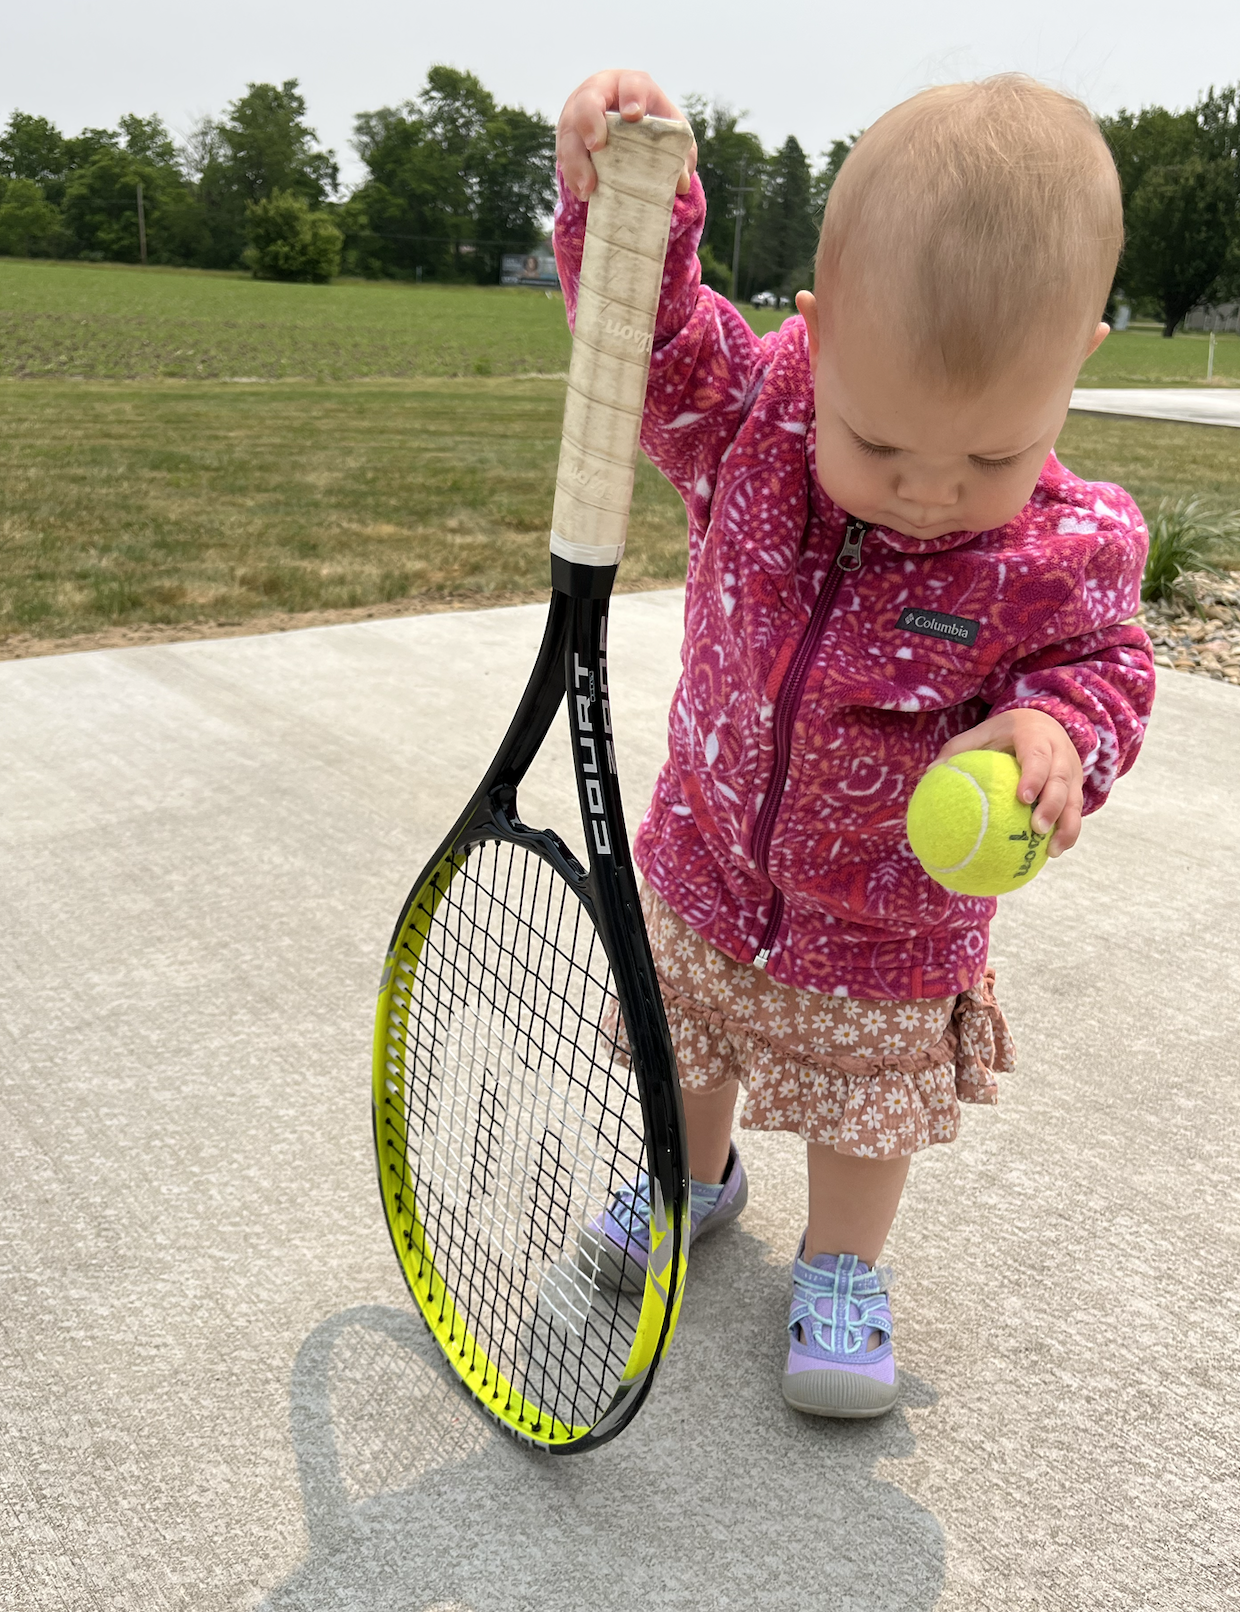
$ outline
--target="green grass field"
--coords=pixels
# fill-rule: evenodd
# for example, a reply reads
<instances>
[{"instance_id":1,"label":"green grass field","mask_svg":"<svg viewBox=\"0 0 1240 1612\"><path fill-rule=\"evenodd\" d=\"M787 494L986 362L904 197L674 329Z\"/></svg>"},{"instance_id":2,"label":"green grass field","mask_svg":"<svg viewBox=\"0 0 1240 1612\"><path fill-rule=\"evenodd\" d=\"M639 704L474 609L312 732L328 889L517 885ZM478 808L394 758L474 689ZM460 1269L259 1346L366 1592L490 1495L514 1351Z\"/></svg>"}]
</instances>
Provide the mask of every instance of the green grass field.
<instances>
[{"instance_id":1,"label":"green grass field","mask_svg":"<svg viewBox=\"0 0 1240 1612\"><path fill-rule=\"evenodd\" d=\"M0 636L14 653L29 635L44 641L141 624L177 627L245 622L271 615L407 603L411 609L539 596L547 585L546 545L563 397L562 381L468 380L337 384L0 383ZM1060 443L1066 462L1086 477L1122 481L1150 509L1162 497L1199 492L1219 507L1240 507L1240 444L1231 430L1071 415ZM628 588L678 582L684 567L684 510L669 487L644 460L639 467L630 542L621 579Z\"/></svg>"},{"instance_id":2,"label":"green grass field","mask_svg":"<svg viewBox=\"0 0 1240 1612\"><path fill-rule=\"evenodd\" d=\"M1183 332L1168 340L1152 327L1140 326L1121 333L1113 332L1084 366L1078 383L1083 386L1112 387L1135 386L1206 386L1209 335L1198 332ZM1217 337L1212 385L1240 386L1240 334L1220 333ZM747 308L742 309L753 328L761 333L776 329L789 315L790 311Z\"/></svg>"},{"instance_id":3,"label":"green grass field","mask_svg":"<svg viewBox=\"0 0 1240 1612\"><path fill-rule=\"evenodd\" d=\"M265 285L239 276L0 261L0 655L138 628L185 634L318 612L426 608L540 596L547 585L546 541L569 348L561 300L525 291L348 284L320 287ZM1240 437L1232 430L1071 415L1061 439L1061 454L1081 475L1124 483L1149 511L1164 497L1198 493L1219 510L1240 508ZM684 572L684 515L677 497L644 460L639 469L623 586L646 587L676 582ZM1151 369L1165 355L1203 356L1196 337L1162 341L1141 331L1108 340L1131 370L1165 382L1183 377ZM756 325L774 325L782 316L752 309ZM1218 344L1233 364L1240 341Z\"/></svg>"},{"instance_id":4,"label":"green grass field","mask_svg":"<svg viewBox=\"0 0 1240 1612\"><path fill-rule=\"evenodd\" d=\"M570 348L560 296L519 289L353 282L314 287L257 282L242 274L0 259L0 376L30 379L349 379L564 373ZM1082 385L1205 385L1208 337L1194 332L1166 341L1153 330L1140 328L1111 336L1086 366ZM1219 384L1240 385L1240 337L1229 333L1218 338L1214 375ZM777 327L790 312L744 307L745 315L760 333Z\"/></svg>"},{"instance_id":5,"label":"green grass field","mask_svg":"<svg viewBox=\"0 0 1240 1612\"><path fill-rule=\"evenodd\" d=\"M0 637L22 634L53 638L139 623L239 622L271 613L346 609L405 600L421 606L465 598L479 604L546 591L548 529L564 393L562 381L474 381L261 385L93 383L38 385L0 381ZM673 583L684 573L684 516L678 498L645 461L639 470L624 581L629 588Z\"/></svg>"},{"instance_id":6,"label":"green grass field","mask_svg":"<svg viewBox=\"0 0 1240 1612\"><path fill-rule=\"evenodd\" d=\"M0 376L24 378L243 380L405 378L428 376L558 374L567 370L570 347L561 297L524 289L347 282L321 286L260 282L240 274L0 259Z\"/></svg>"}]
</instances>

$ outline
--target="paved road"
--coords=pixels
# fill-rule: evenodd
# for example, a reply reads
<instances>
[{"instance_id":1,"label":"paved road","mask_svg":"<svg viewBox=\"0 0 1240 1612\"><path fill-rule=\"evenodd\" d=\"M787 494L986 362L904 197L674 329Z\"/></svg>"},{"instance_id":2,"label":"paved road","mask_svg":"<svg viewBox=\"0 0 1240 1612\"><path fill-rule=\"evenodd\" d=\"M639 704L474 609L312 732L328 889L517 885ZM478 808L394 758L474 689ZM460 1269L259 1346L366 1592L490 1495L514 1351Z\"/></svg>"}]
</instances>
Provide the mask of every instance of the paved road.
<instances>
[{"instance_id":1,"label":"paved road","mask_svg":"<svg viewBox=\"0 0 1240 1612\"><path fill-rule=\"evenodd\" d=\"M1236 1604L1240 1434L1235 1393L1240 908L1231 828L1240 791L1240 689L1167 672L1145 756L1073 855L1003 906L994 953L1023 1058L998 1110L969 1113L962 1141L918 1160L893 1242L903 1400L877 1425L824 1425L788 1412L778 1394L790 1257L802 1223L802 1162L790 1138L746 1137L752 1206L694 1260L681 1333L653 1401L625 1437L589 1458L536 1459L490 1430L448 1384L405 1298L379 1215L368 1136L368 1046L377 967L399 899L506 720L541 624L538 609L513 609L0 664L0 1247L0 1605L18 1612L262 1608L267 1612L660 1612L664 1609L1209 1609ZM613 637L620 761L636 804L656 770L677 648L677 594L618 600ZM543 774L528 791L528 818L567 810L564 783Z\"/></svg>"},{"instance_id":2,"label":"paved road","mask_svg":"<svg viewBox=\"0 0 1240 1612\"><path fill-rule=\"evenodd\" d=\"M1072 392L1071 409L1077 412L1090 412L1218 426L1240 427L1240 388L1210 390L1189 388L1160 389L1135 387L1126 389L1077 388Z\"/></svg>"}]
</instances>

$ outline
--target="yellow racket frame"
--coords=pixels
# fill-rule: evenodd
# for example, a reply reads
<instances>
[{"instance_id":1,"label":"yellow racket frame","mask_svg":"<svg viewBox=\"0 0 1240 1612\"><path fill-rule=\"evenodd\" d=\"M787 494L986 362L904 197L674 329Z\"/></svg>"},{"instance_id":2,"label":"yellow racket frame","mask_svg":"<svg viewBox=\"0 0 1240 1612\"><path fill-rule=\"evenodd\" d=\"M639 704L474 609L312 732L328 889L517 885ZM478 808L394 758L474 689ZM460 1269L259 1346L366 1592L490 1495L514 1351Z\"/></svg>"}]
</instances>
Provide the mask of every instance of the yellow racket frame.
<instances>
[{"instance_id":1,"label":"yellow racket frame","mask_svg":"<svg viewBox=\"0 0 1240 1612\"><path fill-rule=\"evenodd\" d=\"M689 1216L686 1202L677 1268L670 1270L674 1241L656 1180L651 1179L650 1255L639 1317L630 1351L611 1405L594 1426L564 1424L521 1395L491 1360L469 1330L429 1252L423 1226L407 1174L407 1098L402 1051L408 1027L408 1012L395 993L402 974L413 977L438 907L455 875L465 866L465 853L448 853L420 888L387 955L377 1005L373 1049L373 1107L376 1154L384 1209L391 1238L410 1291L448 1363L481 1406L519 1438L547 1450L564 1450L602 1436L612 1415L643 1380L671 1343L679 1315L687 1268Z\"/></svg>"}]
</instances>

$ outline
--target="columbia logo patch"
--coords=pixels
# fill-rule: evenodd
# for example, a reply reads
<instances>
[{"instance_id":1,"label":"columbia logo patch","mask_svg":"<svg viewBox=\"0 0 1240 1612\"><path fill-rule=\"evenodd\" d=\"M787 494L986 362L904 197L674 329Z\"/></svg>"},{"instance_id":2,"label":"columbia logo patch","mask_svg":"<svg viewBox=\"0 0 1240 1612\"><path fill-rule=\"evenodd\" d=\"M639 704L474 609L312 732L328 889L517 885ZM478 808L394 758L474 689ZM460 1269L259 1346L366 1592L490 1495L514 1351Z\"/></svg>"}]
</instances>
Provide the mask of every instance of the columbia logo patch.
<instances>
[{"instance_id":1,"label":"columbia logo patch","mask_svg":"<svg viewBox=\"0 0 1240 1612\"><path fill-rule=\"evenodd\" d=\"M897 629L910 631L971 646L975 641L981 624L977 621L944 613L907 606L901 613L896 623Z\"/></svg>"}]
</instances>

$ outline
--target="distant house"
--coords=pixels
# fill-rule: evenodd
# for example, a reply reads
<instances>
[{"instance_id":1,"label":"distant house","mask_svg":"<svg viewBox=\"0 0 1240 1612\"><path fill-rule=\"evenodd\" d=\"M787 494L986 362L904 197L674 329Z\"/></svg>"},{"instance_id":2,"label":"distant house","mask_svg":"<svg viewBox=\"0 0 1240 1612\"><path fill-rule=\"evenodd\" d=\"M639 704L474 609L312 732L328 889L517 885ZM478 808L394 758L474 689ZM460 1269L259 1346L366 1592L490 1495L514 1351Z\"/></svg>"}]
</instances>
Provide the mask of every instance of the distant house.
<instances>
[{"instance_id":1,"label":"distant house","mask_svg":"<svg viewBox=\"0 0 1240 1612\"><path fill-rule=\"evenodd\" d=\"M560 290L560 282L551 241L550 236L533 247L528 253L506 254L502 257L501 272L501 284L507 286L523 286L547 290Z\"/></svg>"},{"instance_id":2,"label":"distant house","mask_svg":"<svg viewBox=\"0 0 1240 1612\"><path fill-rule=\"evenodd\" d=\"M1183 328L1187 330L1208 331L1225 331L1236 332L1240 331L1240 301L1225 304L1213 305L1206 304L1196 307L1185 316Z\"/></svg>"}]
</instances>

